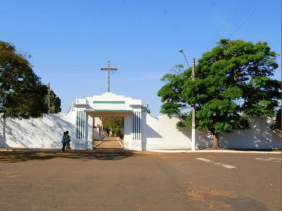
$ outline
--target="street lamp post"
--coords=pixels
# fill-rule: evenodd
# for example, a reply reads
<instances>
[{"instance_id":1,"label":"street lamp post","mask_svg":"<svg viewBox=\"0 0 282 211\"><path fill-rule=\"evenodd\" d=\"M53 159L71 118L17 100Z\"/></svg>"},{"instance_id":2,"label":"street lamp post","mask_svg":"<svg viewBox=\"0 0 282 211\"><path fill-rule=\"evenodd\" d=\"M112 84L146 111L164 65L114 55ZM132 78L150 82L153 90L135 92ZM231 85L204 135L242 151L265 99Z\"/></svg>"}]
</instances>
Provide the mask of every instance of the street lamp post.
<instances>
[{"instance_id":1,"label":"street lamp post","mask_svg":"<svg viewBox=\"0 0 282 211\"><path fill-rule=\"evenodd\" d=\"M195 140L196 136L195 127L196 126L195 121L195 107L193 103L192 108L192 151L195 151ZM195 58L193 58L192 61L192 80L195 81ZM189 68L189 65L185 55L183 51L183 49L179 49L179 51L181 54L182 52L184 56L188 66Z\"/></svg>"}]
</instances>

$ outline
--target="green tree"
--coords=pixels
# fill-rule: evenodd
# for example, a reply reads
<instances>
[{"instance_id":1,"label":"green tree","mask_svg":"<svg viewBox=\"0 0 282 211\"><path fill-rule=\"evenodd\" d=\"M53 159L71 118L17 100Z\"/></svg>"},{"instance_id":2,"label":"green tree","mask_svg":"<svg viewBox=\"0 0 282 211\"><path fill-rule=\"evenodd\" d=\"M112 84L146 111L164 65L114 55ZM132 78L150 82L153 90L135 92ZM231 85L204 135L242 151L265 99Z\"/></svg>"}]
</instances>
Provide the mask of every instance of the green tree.
<instances>
[{"instance_id":1,"label":"green tree","mask_svg":"<svg viewBox=\"0 0 282 211\"><path fill-rule=\"evenodd\" d=\"M25 54L16 52L15 47L9 43L0 41L0 113L2 113L3 117L19 118L40 117L43 113L47 113L48 109L42 96L45 96L47 93L47 86L42 84L39 77L34 73L30 64Z\"/></svg>"},{"instance_id":2,"label":"green tree","mask_svg":"<svg viewBox=\"0 0 282 211\"><path fill-rule=\"evenodd\" d=\"M213 134L213 149L219 148L218 136L220 132L231 132L236 129L249 129L248 120L240 115L241 112L246 116L273 116L275 108L278 106L278 100L281 99L280 81L270 79L278 65L275 60L278 54L272 51L266 42L259 42L254 45L252 42L247 42L240 40L221 39L213 49L203 54L195 68L195 81L192 80L192 67L181 73L167 74L161 79L167 83L159 90L158 94L161 98L163 104L161 108L161 112L170 115L177 115L180 119L177 126L181 127L192 126L192 114L187 112L187 108L195 104L196 114L196 129L206 129Z\"/></svg>"},{"instance_id":3,"label":"green tree","mask_svg":"<svg viewBox=\"0 0 282 211\"><path fill-rule=\"evenodd\" d=\"M281 132L281 107L276 113L275 121L274 122L272 126L271 124L271 129L274 130L280 130Z\"/></svg>"},{"instance_id":4,"label":"green tree","mask_svg":"<svg viewBox=\"0 0 282 211\"><path fill-rule=\"evenodd\" d=\"M121 117L103 117L102 121L103 123L103 128L106 128L110 126L114 127L117 126L123 127L123 118Z\"/></svg>"},{"instance_id":5,"label":"green tree","mask_svg":"<svg viewBox=\"0 0 282 211\"><path fill-rule=\"evenodd\" d=\"M61 112L61 99L58 97L57 96L52 89L51 91L50 89L50 113L57 113ZM45 103L48 108L48 93L45 97Z\"/></svg>"},{"instance_id":6,"label":"green tree","mask_svg":"<svg viewBox=\"0 0 282 211\"><path fill-rule=\"evenodd\" d=\"M104 130L108 133L110 131L117 135L118 136L122 139L124 134L123 133L123 118L121 117L103 117L103 118L102 122Z\"/></svg>"}]
</instances>

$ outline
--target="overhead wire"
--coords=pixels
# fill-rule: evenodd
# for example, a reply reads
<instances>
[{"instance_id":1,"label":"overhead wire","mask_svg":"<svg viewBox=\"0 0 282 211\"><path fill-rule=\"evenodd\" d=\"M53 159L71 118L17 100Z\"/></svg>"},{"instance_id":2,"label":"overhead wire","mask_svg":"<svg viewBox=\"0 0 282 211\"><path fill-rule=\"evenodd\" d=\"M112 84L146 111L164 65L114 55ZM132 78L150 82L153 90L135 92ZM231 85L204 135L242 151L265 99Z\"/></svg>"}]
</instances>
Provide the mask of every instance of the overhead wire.
<instances>
[{"instance_id":1,"label":"overhead wire","mask_svg":"<svg viewBox=\"0 0 282 211\"><path fill-rule=\"evenodd\" d=\"M237 31L249 18L261 5L264 1L265 0L262 0L258 6L250 13L249 12L249 16L247 16L247 18L238 26L234 32L230 34L230 38L236 31L237 33Z\"/></svg>"},{"instance_id":2,"label":"overhead wire","mask_svg":"<svg viewBox=\"0 0 282 211\"><path fill-rule=\"evenodd\" d=\"M245 9L240 10L240 12L236 14L236 15L230 23L228 27L228 28L225 29L222 33L222 37L226 36L223 34L227 33L235 27L233 26L237 24L235 23L237 19L238 20L241 17L245 16L245 15L248 11L248 7L251 3L251 0L247 1L243 2L245 3L247 2L247 4L245 6L243 4L242 7L244 6L244 8ZM255 1L254 2L255 4Z\"/></svg>"},{"instance_id":3,"label":"overhead wire","mask_svg":"<svg viewBox=\"0 0 282 211\"><path fill-rule=\"evenodd\" d=\"M222 24L222 26L217 31L209 40L209 41L205 43L207 44L203 46L205 47L207 45L214 40L227 25L229 20L230 20L231 16L233 19L234 13L235 15L238 7L238 11L242 6L243 5L247 2L245 0L241 0L233 11L230 15L226 20L224 24ZM238 6L241 5L241 6L239 9ZM243 4L240 3L244 2L243 3Z\"/></svg>"},{"instance_id":4,"label":"overhead wire","mask_svg":"<svg viewBox=\"0 0 282 211\"><path fill-rule=\"evenodd\" d=\"M249 8L249 6L252 2L252 1L244 1L243 3L238 10L242 8L244 6L245 9L242 10L238 13L234 13L234 15L230 15L229 17L233 17L232 18L230 23L227 22L223 25L226 26L226 23L228 23L228 25L227 27L221 27L215 34L212 39L215 39L217 35L217 34L221 34L221 38L229 38L224 36L226 35L224 34L229 33L235 28L233 27L232 29L232 25L233 26L239 23L242 19L255 4L257 2L255 1L254 0L253 3ZM208 42L206 46L205 44L205 49L202 49L205 51L206 47L207 48L210 43L210 40L209 43ZM237 7L235 8L237 8L242 1L237 5ZM220 30L224 29L223 30L223 31ZM227 20L229 19L228 17ZM234 11L236 11L235 9ZM241 23L240 25L242 25Z\"/></svg>"},{"instance_id":5,"label":"overhead wire","mask_svg":"<svg viewBox=\"0 0 282 211\"><path fill-rule=\"evenodd\" d=\"M254 9L252 13L249 12L255 5L257 3L255 0L254 3L252 5L244 15L235 23L234 24L235 27L226 34L230 36L226 36L228 37L231 37L231 35L228 34L232 34L233 35L235 32L236 31L242 26L242 24L246 22L246 21L261 4L264 0L263 0L260 2L261 3L257 5L259 6ZM241 22L241 23L236 29L236 25L237 25ZM250 15L246 17L246 18L244 17L248 14ZM236 30L232 33L232 30L234 29ZM242 22L240 21L244 21Z\"/></svg>"}]
</instances>

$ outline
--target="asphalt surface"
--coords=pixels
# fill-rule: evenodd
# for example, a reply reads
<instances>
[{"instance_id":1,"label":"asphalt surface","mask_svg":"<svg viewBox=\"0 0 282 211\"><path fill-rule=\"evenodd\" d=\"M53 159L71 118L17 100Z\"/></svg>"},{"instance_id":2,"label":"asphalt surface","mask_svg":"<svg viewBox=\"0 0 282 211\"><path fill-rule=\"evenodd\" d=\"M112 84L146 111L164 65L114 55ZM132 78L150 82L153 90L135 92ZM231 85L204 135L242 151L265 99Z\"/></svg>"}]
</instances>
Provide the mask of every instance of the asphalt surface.
<instances>
[{"instance_id":1,"label":"asphalt surface","mask_svg":"<svg viewBox=\"0 0 282 211\"><path fill-rule=\"evenodd\" d=\"M135 211L184 210L233 210L262 211L266 210L275 211L281 210L281 155L273 154L242 154L204 153L188 154L184 153L170 154L161 153L124 151L120 149L103 148L90 151L75 151L67 153L58 152L0 152L0 210L84 210Z\"/></svg>"}]
</instances>

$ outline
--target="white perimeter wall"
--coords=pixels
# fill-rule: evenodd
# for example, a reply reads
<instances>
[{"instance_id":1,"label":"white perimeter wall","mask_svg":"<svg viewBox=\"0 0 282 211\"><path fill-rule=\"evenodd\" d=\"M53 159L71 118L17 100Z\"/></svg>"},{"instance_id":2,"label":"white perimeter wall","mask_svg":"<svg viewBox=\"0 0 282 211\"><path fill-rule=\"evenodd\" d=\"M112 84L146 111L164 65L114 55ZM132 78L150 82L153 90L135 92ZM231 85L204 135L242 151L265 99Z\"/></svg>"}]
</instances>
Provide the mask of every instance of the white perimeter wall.
<instances>
[{"instance_id":1,"label":"white perimeter wall","mask_svg":"<svg viewBox=\"0 0 282 211\"><path fill-rule=\"evenodd\" d=\"M75 119L71 116L65 116L65 114L60 113L58 114L46 114L41 118L20 119L16 119L6 118L6 141L7 142L3 143L3 120L4 119L0 118L0 147L27 148L54 148L61 149L62 145L61 140L62 140L63 132L68 131L71 138L71 149L90 149L92 144L91 142L85 142L85 140L80 140L76 139L76 132Z\"/></svg>"},{"instance_id":2,"label":"white perimeter wall","mask_svg":"<svg viewBox=\"0 0 282 211\"><path fill-rule=\"evenodd\" d=\"M92 118L89 117L88 137L88 141L75 139L76 135L75 119L74 115L67 115L59 113L60 114L47 114L42 118L34 118L18 120L20 119L6 119L6 143L2 142L3 132L3 119L0 117L0 147L29 148L56 148L60 149L62 147L61 140L64 131L69 130L72 142L70 146L74 149L91 149L92 145L91 137L92 129ZM158 119L143 111L142 116L143 118L141 127L142 137L142 150L165 149L191 149L191 130L189 127L182 129L177 129L176 124L179 120L175 117L159 116ZM274 133L268 128L271 124L270 119L264 118L249 118L251 129L242 131L236 131L230 134L222 132L219 136L219 143L221 148L248 149L281 149L281 137L280 133ZM140 150L139 146L135 147L138 143L132 142L132 115L124 115L125 123L130 123L125 125L125 136L124 149L131 149ZM208 148L212 146L212 136L205 130L196 130L196 148Z\"/></svg>"},{"instance_id":3,"label":"white perimeter wall","mask_svg":"<svg viewBox=\"0 0 282 211\"><path fill-rule=\"evenodd\" d=\"M191 127L183 128L177 128L176 125L178 118L174 117L169 118L168 116L159 116L158 119L153 117L150 114L143 112L143 133L142 146L143 150L166 149L191 149ZM221 148L246 149L281 149L281 134L279 133L272 132L269 128L272 123L270 118L261 118L248 118L251 129L247 130L236 131L233 133L220 133L219 138L219 144ZM208 148L212 147L212 137L207 130L196 130L196 148Z\"/></svg>"},{"instance_id":4,"label":"white perimeter wall","mask_svg":"<svg viewBox=\"0 0 282 211\"><path fill-rule=\"evenodd\" d=\"M28 148L62 148L61 139L62 141L63 132L69 131L71 138L75 137L76 133L76 129L74 124L70 123L69 119L66 118L64 114L45 114L43 118L17 119L6 118L6 141L7 142L3 143L3 118L0 119L0 146L3 147Z\"/></svg>"}]
</instances>

